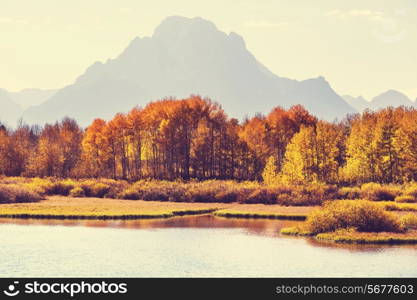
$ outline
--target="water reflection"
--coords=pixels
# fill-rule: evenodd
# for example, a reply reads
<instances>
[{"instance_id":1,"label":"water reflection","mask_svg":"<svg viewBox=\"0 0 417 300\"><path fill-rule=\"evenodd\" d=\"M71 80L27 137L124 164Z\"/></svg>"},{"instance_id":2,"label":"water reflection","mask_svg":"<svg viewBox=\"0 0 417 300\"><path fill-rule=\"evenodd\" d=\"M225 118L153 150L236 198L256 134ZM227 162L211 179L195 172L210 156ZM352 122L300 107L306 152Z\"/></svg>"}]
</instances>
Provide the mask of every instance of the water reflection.
<instances>
[{"instance_id":1,"label":"water reflection","mask_svg":"<svg viewBox=\"0 0 417 300\"><path fill-rule=\"evenodd\" d=\"M212 215L202 215L198 216L187 216L164 219L123 220L65 220L31 219L18 219L0 218L0 224L33 225L62 226L76 226L99 227L139 229L152 229L175 228L237 228L244 229L247 233L268 236L277 236L281 228L291 226L295 226L298 222L294 221L261 219L245 219L216 217Z\"/></svg>"},{"instance_id":2,"label":"water reflection","mask_svg":"<svg viewBox=\"0 0 417 300\"><path fill-rule=\"evenodd\" d=\"M285 227L295 226L302 222L299 221L261 219L221 218L209 214L208 215L190 216L186 216L162 219L124 220L65 220L31 219L20 219L0 218L0 224L30 225L63 226L81 226L103 228L130 229L159 229L170 228L217 229L222 229L235 228L240 229L247 234L258 235L274 238L297 239L304 239L310 245L314 247L320 247L332 249L340 249L347 250L351 252L377 252L385 250L389 248L408 248L417 250L417 245L389 245L339 244L331 242L319 241L313 238L303 238L290 236L286 236L279 234L280 230Z\"/></svg>"}]
</instances>

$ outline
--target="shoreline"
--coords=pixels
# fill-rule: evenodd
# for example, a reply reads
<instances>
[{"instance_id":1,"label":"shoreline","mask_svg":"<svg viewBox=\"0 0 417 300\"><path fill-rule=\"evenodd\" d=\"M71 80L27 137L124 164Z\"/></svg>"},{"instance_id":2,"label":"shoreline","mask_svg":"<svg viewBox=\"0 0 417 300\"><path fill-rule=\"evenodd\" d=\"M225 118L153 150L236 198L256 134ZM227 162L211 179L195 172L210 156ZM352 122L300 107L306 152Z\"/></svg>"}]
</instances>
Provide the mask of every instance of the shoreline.
<instances>
[{"instance_id":1,"label":"shoreline","mask_svg":"<svg viewBox=\"0 0 417 300\"><path fill-rule=\"evenodd\" d=\"M201 215L213 213L216 209L209 209L207 210L173 211L172 213L162 214L143 214L121 215L66 215L38 214L0 214L0 218L21 219L40 219L63 220L67 219L70 220L129 220L152 219L163 219L181 216L186 216Z\"/></svg>"},{"instance_id":2,"label":"shoreline","mask_svg":"<svg viewBox=\"0 0 417 300\"><path fill-rule=\"evenodd\" d=\"M299 206L301 207L276 205L254 204L222 203L200 203L151 201L137 200L127 200L104 198L79 198L63 196L50 196L40 202L3 204L0 205L0 218L37 219L70 219L74 220L78 219L101 220L124 220L155 219L159 218L163 219L180 216L211 214L218 217L232 218L275 219L304 221L307 216L317 206Z\"/></svg>"},{"instance_id":3,"label":"shoreline","mask_svg":"<svg viewBox=\"0 0 417 300\"><path fill-rule=\"evenodd\" d=\"M391 245L403 245L408 244L417 245L417 230L410 230L403 233L383 232L359 232L353 229L344 229L336 231L314 234L296 227L287 227L280 230L280 235L304 238L311 238L319 242L323 243L348 244L354 244Z\"/></svg>"}]
</instances>

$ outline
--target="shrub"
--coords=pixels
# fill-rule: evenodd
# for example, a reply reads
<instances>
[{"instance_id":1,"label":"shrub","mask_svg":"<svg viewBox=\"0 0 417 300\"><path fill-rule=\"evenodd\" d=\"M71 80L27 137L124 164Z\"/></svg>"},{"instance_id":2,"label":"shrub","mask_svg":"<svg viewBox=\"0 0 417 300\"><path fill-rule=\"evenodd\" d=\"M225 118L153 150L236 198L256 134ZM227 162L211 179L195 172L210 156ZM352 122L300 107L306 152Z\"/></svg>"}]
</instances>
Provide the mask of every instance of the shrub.
<instances>
[{"instance_id":1,"label":"shrub","mask_svg":"<svg viewBox=\"0 0 417 300\"><path fill-rule=\"evenodd\" d=\"M417 229L417 216L413 214L408 214L406 215L401 217L400 221L403 226L404 227L408 229Z\"/></svg>"},{"instance_id":2,"label":"shrub","mask_svg":"<svg viewBox=\"0 0 417 300\"><path fill-rule=\"evenodd\" d=\"M393 186L383 185L376 183L366 183L361 186L361 197L364 199L374 201L394 201L395 197L401 194L401 191L397 188Z\"/></svg>"},{"instance_id":3,"label":"shrub","mask_svg":"<svg viewBox=\"0 0 417 300\"><path fill-rule=\"evenodd\" d=\"M100 183L94 183L90 188L90 192L92 197L94 197L103 198L106 194L110 192L110 186L106 184L102 183L98 182Z\"/></svg>"},{"instance_id":4,"label":"shrub","mask_svg":"<svg viewBox=\"0 0 417 300\"><path fill-rule=\"evenodd\" d=\"M240 192L239 194L239 190L235 190L227 189L226 190L222 190L217 192L215 195L216 202L226 203L237 202L239 198Z\"/></svg>"},{"instance_id":5,"label":"shrub","mask_svg":"<svg viewBox=\"0 0 417 300\"><path fill-rule=\"evenodd\" d=\"M98 181L99 183L107 185L109 188L109 189L105 195L104 196L104 197L113 198L117 198L118 194L130 186L127 181L123 180L105 179L99 179Z\"/></svg>"},{"instance_id":6,"label":"shrub","mask_svg":"<svg viewBox=\"0 0 417 300\"><path fill-rule=\"evenodd\" d=\"M338 189L337 194L337 198L340 199L360 199L361 197L361 189L357 187L342 187Z\"/></svg>"},{"instance_id":7,"label":"shrub","mask_svg":"<svg viewBox=\"0 0 417 300\"><path fill-rule=\"evenodd\" d=\"M403 196L398 196L395 198L395 202L402 203L413 203L417 202L417 199L415 197L408 195L401 195Z\"/></svg>"},{"instance_id":8,"label":"shrub","mask_svg":"<svg viewBox=\"0 0 417 300\"><path fill-rule=\"evenodd\" d=\"M417 207L415 204L405 203L388 202L383 202L381 203L383 208L388 211L417 211Z\"/></svg>"},{"instance_id":9,"label":"shrub","mask_svg":"<svg viewBox=\"0 0 417 300\"><path fill-rule=\"evenodd\" d=\"M13 185L7 184L9 185L1 184L0 185L0 203L15 203L32 202L36 202L42 199L40 195L29 188L23 186Z\"/></svg>"},{"instance_id":10,"label":"shrub","mask_svg":"<svg viewBox=\"0 0 417 300\"><path fill-rule=\"evenodd\" d=\"M277 197L278 195L276 190L269 188L260 188L252 191L247 197L245 203L258 203L269 204L273 204L277 203Z\"/></svg>"},{"instance_id":11,"label":"shrub","mask_svg":"<svg viewBox=\"0 0 417 300\"><path fill-rule=\"evenodd\" d=\"M135 190L131 188L129 188L120 193L119 196L121 199L134 200L139 200L140 198L140 194Z\"/></svg>"},{"instance_id":12,"label":"shrub","mask_svg":"<svg viewBox=\"0 0 417 300\"><path fill-rule=\"evenodd\" d=\"M72 189L71 190L69 194L71 197L85 197L85 195L84 190L80 187L76 187Z\"/></svg>"},{"instance_id":13,"label":"shrub","mask_svg":"<svg viewBox=\"0 0 417 300\"><path fill-rule=\"evenodd\" d=\"M33 179L29 181L30 182L24 184L24 186L29 188L35 192L39 194L44 195L50 194L50 192L53 188L53 184L50 179L33 178Z\"/></svg>"},{"instance_id":14,"label":"shrub","mask_svg":"<svg viewBox=\"0 0 417 300\"><path fill-rule=\"evenodd\" d=\"M404 194L415 198L416 200L417 198L417 183L413 183L407 187L404 193Z\"/></svg>"},{"instance_id":15,"label":"shrub","mask_svg":"<svg viewBox=\"0 0 417 300\"><path fill-rule=\"evenodd\" d=\"M90 179L88 180L84 180L79 182L78 184L84 191L86 197L96 197L101 198L105 197L112 198L117 198L122 191L128 187L127 182L123 181L119 181L108 179Z\"/></svg>"},{"instance_id":16,"label":"shrub","mask_svg":"<svg viewBox=\"0 0 417 300\"><path fill-rule=\"evenodd\" d=\"M384 231L395 232L399 232L403 230L398 219L393 215L385 211L380 207L375 204L365 201L358 201L338 200L340 201L327 202L323 207L312 212L307 219L306 224L309 230L314 233L330 232L340 229L353 227L359 231L368 232L380 232Z\"/></svg>"},{"instance_id":17,"label":"shrub","mask_svg":"<svg viewBox=\"0 0 417 300\"><path fill-rule=\"evenodd\" d=\"M305 186L291 186L283 187L279 188L277 199L277 203L282 205L295 206L304 206L320 205L327 200L334 199L337 192L337 189L333 186L324 185L318 184L312 184Z\"/></svg>"},{"instance_id":18,"label":"shrub","mask_svg":"<svg viewBox=\"0 0 417 300\"><path fill-rule=\"evenodd\" d=\"M195 188L190 190L191 198L191 202L198 202L209 203L216 202L216 196L215 198L216 191L212 189L205 187L198 187L200 188Z\"/></svg>"},{"instance_id":19,"label":"shrub","mask_svg":"<svg viewBox=\"0 0 417 300\"><path fill-rule=\"evenodd\" d=\"M76 184L74 181L70 180L64 180L62 181L58 180L47 186L49 187L46 189L46 193L52 195L62 195L67 196L70 192L75 186Z\"/></svg>"},{"instance_id":20,"label":"shrub","mask_svg":"<svg viewBox=\"0 0 417 300\"><path fill-rule=\"evenodd\" d=\"M1 176L0 179L0 184L13 184L17 185L30 183L31 181L31 179L30 178L20 177L5 177Z\"/></svg>"}]
</instances>

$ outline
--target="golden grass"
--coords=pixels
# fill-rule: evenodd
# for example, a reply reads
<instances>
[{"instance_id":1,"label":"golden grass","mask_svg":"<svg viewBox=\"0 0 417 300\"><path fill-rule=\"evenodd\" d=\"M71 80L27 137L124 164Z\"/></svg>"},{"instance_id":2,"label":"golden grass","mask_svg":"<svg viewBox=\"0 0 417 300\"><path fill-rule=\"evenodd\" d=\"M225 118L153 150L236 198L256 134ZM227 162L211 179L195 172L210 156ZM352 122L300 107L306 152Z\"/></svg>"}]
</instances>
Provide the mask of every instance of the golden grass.
<instances>
[{"instance_id":1,"label":"golden grass","mask_svg":"<svg viewBox=\"0 0 417 300\"><path fill-rule=\"evenodd\" d=\"M374 202L378 205L379 205L388 211L406 211L417 212L417 203L400 203L389 201L383 201L379 202Z\"/></svg>"},{"instance_id":2,"label":"golden grass","mask_svg":"<svg viewBox=\"0 0 417 300\"><path fill-rule=\"evenodd\" d=\"M417 244L417 230L410 230L402 233L386 232L359 232L352 228L340 229L333 232L320 233L316 235L303 225L298 226L282 228L280 233L284 235L303 236L314 236L315 239L319 241L325 241L337 243L358 244Z\"/></svg>"},{"instance_id":3,"label":"golden grass","mask_svg":"<svg viewBox=\"0 0 417 300\"><path fill-rule=\"evenodd\" d=\"M289 227L283 228L281 229L280 233L285 235L304 236L313 236L314 234L305 227L307 226L300 225L298 226Z\"/></svg>"},{"instance_id":4,"label":"golden grass","mask_svg":"<svg viewBox=\"0 0 417 300\"><path fill-rule=\"evenodd\" d=\"M277 205L249 204L203 203L171 202L148 201L136 200L127 200L100 198L78 198L62 196L49 196L45 200L35 203L25 203L3 204L0 207L0 217L31 218L123 218L170 217L176 215L212 213L217 216L239 218L263 218L297 220L305 220L308 214L317 207L292 207Z\"/></svg>"},{"instance_id":5,"label":"golden grass","mask_svg":"<svg viewBox=\"0 0 417 300\"><path fill-rule=\"evenodd\" d=\"M417 244L417 231L409 231L404 233L381 232L377 233L373 232L373 233L358 232L352 229L344 229L333 232L317 234L316 239L319 240L329 241L337 243L344 243L367 244Z\"/></svg>"},{"instance_id":6,"label":"golden grass","mask_svg":"<svg viewBox=\"0 0 417 300\"><path fill-rule=\"evenodd\" d=\"M264 218L275 219L298 220L305 220L310 212L318 207L304 206L288 206L274 205L252 204L237 204L239 205L234 205L228 208L216 211L214 215L222 217L237 218Z\"/></svg>"},{"instance_id":7,"label":"golden grass","mask_svg":"<svg viewBox=\"0 0 417 300\"><path fill-rule=\"evenodd\" d=\"M77 198L57 196L50 196L45 200L35 203L3 204L0 207L0 217L31 218L54 218L61 219L68 218L85 218L110 219L119 218L123 219L154 218L165 218L179 215L207 213L212 212L217 209L224 208L229 205L221 203L188 203L166 202L147 201L135 200L136 201L98 198Z\"/></svg>"},{"instance_id":8,"label":"golden grass","mask_svg":"<svg viewBox=\"0 0 417 300\"><path fill-rule=\"evenodd\" d=\"M417 230L417 216L413 214L410 213L405 215L400 218L400 221L403 227L409 229L413 229Z\"/></svg>"}]
</instances>

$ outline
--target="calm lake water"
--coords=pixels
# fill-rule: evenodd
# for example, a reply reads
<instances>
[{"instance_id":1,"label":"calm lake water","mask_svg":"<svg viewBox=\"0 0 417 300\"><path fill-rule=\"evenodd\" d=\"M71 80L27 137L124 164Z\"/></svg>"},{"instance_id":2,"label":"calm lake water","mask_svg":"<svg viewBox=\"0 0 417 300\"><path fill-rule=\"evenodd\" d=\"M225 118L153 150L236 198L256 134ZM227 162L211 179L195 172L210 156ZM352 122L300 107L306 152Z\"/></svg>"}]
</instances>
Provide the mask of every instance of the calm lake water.
<instances>
[{"instance_id":1,"label":"calm lake water","mask_svg":"<svg viewBox=\"0 0 417 300\"><path fill-rule=\"evenodd\" d=\"M0 268L2 277L177 277L372 277L417 277L417 246L350 246L318 243L311 239L284 237L277 234L281 227L294 225L291 221L226 219L209 216L194 216L160 220L120 221L49 221L0 219Z\"/></svg>"}]
</instances>

